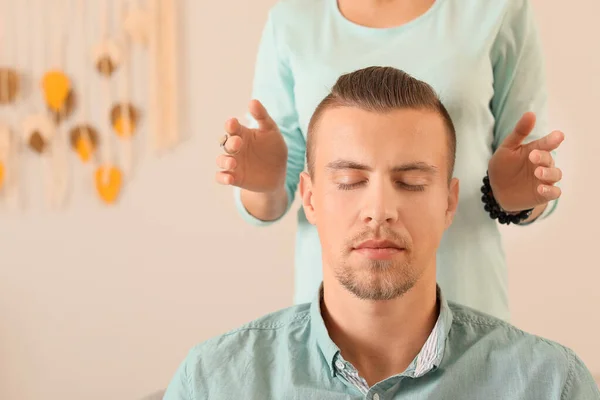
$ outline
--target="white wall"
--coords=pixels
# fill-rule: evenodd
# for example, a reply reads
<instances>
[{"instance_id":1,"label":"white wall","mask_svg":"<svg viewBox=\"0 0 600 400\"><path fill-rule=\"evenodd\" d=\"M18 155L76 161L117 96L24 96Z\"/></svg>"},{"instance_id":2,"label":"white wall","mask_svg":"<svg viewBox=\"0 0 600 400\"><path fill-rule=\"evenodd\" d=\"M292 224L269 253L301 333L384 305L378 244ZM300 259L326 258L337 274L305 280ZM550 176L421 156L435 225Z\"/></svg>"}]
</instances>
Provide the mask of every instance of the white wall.
<instances>
[{"instance_id":1,"label":"white wall","mask_svg":"<svg viewBox=\"0 0 600 400\"><path fill-rule=\"evenodd\" d=\"M128 185L118 208L101 207L85 185L86 172L78 168L75 177L77 186L69 208L61 212L46 211L40 197L37 158L28 156L25 162L29 208L20 214L0 209L0 400L56 399L117 400L135 399L166 385L190 346L263 314L291 304L294 212L273 228L259 229L246 226L234 212L230 190L213 185L214 162L224 119L244 112L250 90L256 45L271 0L206 2L181 0L185 36L182 51L184 59L182 88L190 110L185 117L189 139L172 153L159 158L147 155L141 160L135 179ZM596 287L600 277L597 242L600 237L600 214L595 203L600 196L596 169L591 157L600 146L597 118L600 103L599 2L595 0L565 2L534 0L548 60L552 123L567 133L560 161L565 173L564 196L557 214L549 221L524 229L505 229L510 268L511 300L515 323L526 330L557 340L575 349L593 371L600 374L600 347L596 344L600 329L600 292ZM143 74L137 78L136 99L143 99ZM99 1L89 0L90 6L98 7ZM39 36L34 23L28 28ZM100 111L95 110L95 119L100 122Z\"/></svg>"}]
</instances>

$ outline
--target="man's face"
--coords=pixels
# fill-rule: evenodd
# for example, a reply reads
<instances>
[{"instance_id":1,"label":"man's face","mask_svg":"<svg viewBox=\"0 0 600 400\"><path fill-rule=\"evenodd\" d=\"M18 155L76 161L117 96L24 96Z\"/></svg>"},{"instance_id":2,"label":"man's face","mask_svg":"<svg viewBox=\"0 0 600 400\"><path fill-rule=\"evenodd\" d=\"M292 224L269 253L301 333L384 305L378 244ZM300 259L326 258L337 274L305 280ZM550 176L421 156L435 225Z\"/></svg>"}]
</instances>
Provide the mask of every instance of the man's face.
<instances>
[{"instance_id":1,"label":"man's face","mask_svg":"<svg viewBox=\"0 0 600 400\"><path fill-rule=\"evenodd\" d=\"M442 117L433 111L405 109L380 114L355 108L343 107L325 110L316 129L313 177L303 172L301 179L301 191L307 219L317 227L322 247L324 264L343 286L361 299L388 300L402 295L413 286L426 269L435 268L435 255L443 233L452 221L458 198L458 183L454 178L448 186L448 164L449 154L446 129Z\"/></svg>"}]
</instances>

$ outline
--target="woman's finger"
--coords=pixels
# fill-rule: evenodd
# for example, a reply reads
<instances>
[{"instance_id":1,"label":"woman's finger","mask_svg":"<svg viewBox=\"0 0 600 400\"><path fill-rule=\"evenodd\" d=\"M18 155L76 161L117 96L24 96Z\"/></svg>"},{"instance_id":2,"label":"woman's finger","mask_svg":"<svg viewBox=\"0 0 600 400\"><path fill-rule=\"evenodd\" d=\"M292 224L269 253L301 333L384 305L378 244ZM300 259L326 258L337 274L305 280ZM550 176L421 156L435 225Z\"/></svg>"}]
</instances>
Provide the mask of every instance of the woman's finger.
<instances>
[{"instance_id":1,"label":"woman's finger","mask_svg":"<svg viewBox=\"0 0 600 400\"><path fill-rule=\"evenodd\" d=\"M546 151L552 151L558 148L564 140L565 136L563 132L557 130L552 132L544 137L531 143L532 147L533 147L539 150Z\"/></svg>"},{"instance_id":2,"label":"woman's finger","mask_svg":"<svg viewBox=\"0 0 600 400\"><path fill-rule=\"evenodd\" d=\"M231 173L227 172L217 172L215 178L217 183L224 185L232 185L235 181L234 177Z\"/></svg>"},{"instance_id":3,"label":"woman's finger","mask_svg":"<svg viewBox=\"0 0 600 400\"><path fill-rule=\"evenodd\" d=\"M226 133L230 135L231 136L242 136L242 137L246 134L250 132L250 129L239 123L239 122L237 118L232 118L228 120L227 120L224 127Z\"/></svg>"},{"instance_id":4,"label":"woman's finger","mask_svg":"<svg viewBox=\"0 0 600 400\"><path fill-rule=\"evenodd\" d=\"M260 101L254 99L249 102L249 111L252 116L258 124L259 131L278 130L277 125L271 117L264 106Z\"/></svg>"},{"instance_id":5,"label":"woman's finger","mask_svg":"<svg viewBox=\"0 0 600 400\"><path fill-rule=\"evenodd\" d=\"M242 146L243 142L243 138L240 136L228 136L224 141L222 145L223 150L228 154L237 154L240 150Z\"/></svg>"},{"instance_id":6,"label":"woman's finger","mask_svg":"<svg viewBox=\"0 0 600 400\"><path fill-rule=\"evenodd\" d=\"M546 185L543 184L538 186L538 192L546 201L550 201L558 199L561 195L561 193L562 193L560 188L556 186Z\"/></svg>"},{"instance_id":7,"label":"woman's finger","mask_svg":"<svg viewBox=\"0 0 600 400\"><path fill-rule=\"evenodd\" d=\"M546 151L538 150L532 150L529 155L529 159L533 164L538 165L544 167L550 168L554 167L554 161L552 156L550 152Z\"/></svg>"},{"instance_id":8,"label":"woman's finger","mask_svg":"<svg viewBox=\"0 0 600 400\"><path fill-rule=\"evenodd\" d=\"M237 166L237 161L234 157L229 155L222 154L218 156L216 160L217 166L225 171L233 171Z\"/></svg>"},{"instance_id":9,"label":"woman's finger","mask_svg":"<svg viewBox=\"0 0 600 400\"><path fill-rule=\"evenodd\" d=\"M559 182L562 178L562 172L560 168L556 168L537 167L535 171L535 176L540 180L546 183L553 184Z\"/></svg>"}]
</instances>

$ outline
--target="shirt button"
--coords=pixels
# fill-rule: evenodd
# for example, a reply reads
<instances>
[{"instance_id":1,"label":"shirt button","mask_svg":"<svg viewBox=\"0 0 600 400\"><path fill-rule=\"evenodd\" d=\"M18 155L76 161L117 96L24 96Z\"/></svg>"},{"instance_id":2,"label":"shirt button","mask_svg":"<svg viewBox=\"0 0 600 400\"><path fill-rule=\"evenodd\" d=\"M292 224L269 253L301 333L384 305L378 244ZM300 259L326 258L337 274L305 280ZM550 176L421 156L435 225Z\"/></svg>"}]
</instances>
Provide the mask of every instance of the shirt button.
<instances>
[{"instance_id":1,"label":"shirt button","mask_svg":"<svg viewBox=\"0 0 600 400\"><path fill-rule=\"evenodd\" d=\"M379 394L375 393L373 396L373 400L380 400L380 398Z\"/></svg>"},{"instance_id":2,"label":"shirt button","mask_svg":"<svg viewBox=\"0 0 600 400\"><path fill-rule=\"evenodd\" d=\"M339 360L338 359L335 363L336 366L338 370L344 370L345 368L345 366L343 362Z\"/></svg>"}]
</instances>

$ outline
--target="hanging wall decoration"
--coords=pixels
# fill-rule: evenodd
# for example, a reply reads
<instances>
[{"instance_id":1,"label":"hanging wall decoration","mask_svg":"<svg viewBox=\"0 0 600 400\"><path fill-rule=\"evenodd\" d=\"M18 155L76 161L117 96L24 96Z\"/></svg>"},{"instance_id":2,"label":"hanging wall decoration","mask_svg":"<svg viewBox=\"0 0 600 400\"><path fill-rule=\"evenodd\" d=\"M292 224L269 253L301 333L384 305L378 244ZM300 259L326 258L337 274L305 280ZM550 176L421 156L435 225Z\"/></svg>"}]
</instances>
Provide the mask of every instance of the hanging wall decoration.
<instances>
[{"instance_id":1,"label":"hanging wall decoration","mask_svg":"<svg viewBox=\"0 0 600 400\"><path fill-rule=\"evenodd\" d=\"M12 116L6 120L0 113L0 195L4 196L23 183L22 174L32 168L16 168L25 160L32 163L33 157L19 158L23 149L40 158L45 198L50 206L59 207L66 203L73 182L70 177L71 168L89 168L97 197L105 204L114 204L123 195L123 185L132 179L140 137L148 141L153 152L160 154L174 147L179 141L178 77L176 0L103 0L99 2L88 0L0 0L0 26L3 35L0 39L0 52L21 50L29 59L22 64L31 71L22 73L20 64L7 62L0 57L0 107ZM134 95L133 78L140 68L147 69L149 93L141 100ZM101 33L95 45L90 46L90 25L95 25L99 19ZM133 62L133 46L147 50L145 62L137 64ZM99 92L91 90L92 74L101 79ZM39 85L33 87L22 80L32 75ZM16 42L17 30L23 34L25 46ZM100 13L85 11L94 4L100 6ZM27 20L32 9L36 9L37 21ZM70 165L68 155L71 151L77 161ZM68 60L81 60L73 70ZM73 37L81 40L79 46L73 46ZM31 30L21 20L36 27Z\"/></svg>"},{"instance_id":2,"label":"hanging wall decoration","mask_svg":"<svg viewBox=\"0 0 600 400\"><path fill-rule=\"evenodd\" d=\"M68 191L69 180L67 159L68 151L68 142L65 136L64 122L72 114L74 107L74 100L73 88L71 80L65 71L65 49L67 34L67 21L68 0L50 0L52 10L51 41L49 48L51 52L50 66L43 75L41 84L44 100L46 104L48 116L55 124L53 133L46 138L50 157L51 185L49 199L51 206L58 208L65 204Z\"/></svg>"},{"instance_id":3,"label":"hanging wall decoration","mask_svg":"<svg viewBox=\"0 0 600 400\"><path fill-rule=\"evenodd\" d=\"M16 69L5 65L0 65L0 105L6 105L13 104L16 100L18 96L20 83L19 79L19 75ZM10 38L6 31L14 25L14 19L12 22L10 17L15 15L8 10L9 1L0 3L3 7L0 8L0 10L7 18L6 24L3 26L0 25L1 32L0 33L0 51L5 52L11 48L7 45L9 39L14 40L14 37ZM15 54L15 49L13 48L11 53Z\"/></svg>"},{"instance_id":4,"label":"hanging wall decoration","mask_svg":"<svg viewBox=\"0 0 600 400\"><path fill-rule=\"evenodd\" d=\"M105 38L101 43L96 46L93 57L95 66L97 71L106 78L110 78L119 66L121 61L121 52L119 46L115 41L109 38ZM108 5L109 1L104 4Z\"/></svg>"},{"instance_id":5,"label":"hanging wall decoration","mask_svg":"<svg viewBox=\"0 0 600 400\"><path fill-rule=\"evenodd\" d=\"M116 42L109 37L109 24L108 13L110 2L106 1L102 6L102 11L100 12L101 42L96 48L94 55L94 60L99 73L103 77L102 84L102 99L101 106L107 108L110 103L111 91L110 79L121 61L120 50ZM103 135L102 142L102 161L95 174L96 189L101 200L108 204L114 203L117 199L121 190L123 179L121 170L115 161L115 156L112 149L112 139L109 134L110 130L110 124L107 124L109 127Z\"/></svg>"},{"instance_id":6,"label":"hanging wall decoration","mask_svg":"<svg viewBox=\"0 0 600 400\"><path fill-rule=\"evenodd\" d=\"M53 167L51 145L56 135L56 127L54 121L44 112L39 114L33 114L26 117L23 122L22 131L24 136L23 140L30 150L41 157L41 165L45 197L49 205L55 204L56 192L55 178L52 171Z\"/></svg>"},{"instance_id":7,"label":"hanging wall decoration","mask_svg":"<svg viewBox=\"0 0 600 400\"><path fill-rule=\"evenodd\" d=\"M5 110L14 111L20 92L20 77L16 68L7 66L16 62L16 49L6 46L8 39L16 41L16 37L9 37L10 28L14 27L14 20L10 19L4 26L0 27L0 51L2 56L2 61L0 64L0 105ZM15 192L16 175L15 160L15 135L10 123L13 118L4 118L0 123L0 198L7 199ZM8 9L8 2L2 2L0 12L9 17L13 15Z\"/></svg>"},{"instance_id":8,"label":"hanging wall decoration","mask_svg":"<svg viewBox=\"0 0 600 400\"><path fill-rule=\"evenodd\" d=\"M139 112L131 102L130 95L131 74L130 69L131 60L130 53L130 43L129 36L124 30L121 39L121 44L122 54L118 85L119 93L119 101L110 109L110 120L112 128L120 140L122 147L122 158L123 170L125 177L131 176L133 165L133 136L137 128L139 116ZM119 0L119 20L124 26L129 13L128 6L128 2L124 0Z\"/></svg>"},{"instance_id":9,"label":"hanging wall decoration","mask_svg":"<svg viewBox=\"0 0 600 400\"><path fill-rule=\"evenodd\" d=\"M17 97L19 89L19 77L17 72L13 69L6 67L2 67L0 70L0 104L3 105L14 103Z\"/></svg>"},{"instance_id":10,"label":"hanging wall decoration","mask_svg":"<svg viewBox=\"0 0 600 400\"><path fill-rule=\"evenodd\" d=\"M148 12L144 10L141 4L141 0L132 0L129 2L130 6L123 22L123 26L126 33L132 42L139 45L146 46L148 43L150 28L150 16Z\"/></svg>"},{"instance_id":11,"label":"hanging wall decoration","mask_svg":"<svg viewBox=\"0 0 600 400\"><path fill-rule=\"evenodd\" d=\"M8 124L0 123L0 198L4 199L8 201L12 200L13 202L18 200L17 180L16 167L15 163L16 161L17 139L14 131L10 128Z\"/></svg>"},{"instance_id":12,"label":"hanging wall decoration","mask_svg":"<svg viewBox=\"0 0 600 400\"><path fill-rule=\"evenodd\" d=\"M11 144L11 135L10 128L5 124L0 124L0 193L2 193L5 185L5 181L9 164L9 160Z\"/></svg>"},{"instance_id":13,"label":"hanging wall decoration","mask_svg":"<svg viewBox=\"0 0 600 400\"><path fill-rule=\"evenodd\" d=\"M72 111L73 100L72 89L70 80L64 72L60 70L49 70L44 75L42 79L42 85L44 96L48 109L53 115L57 124L62 122L63 117L67 116L67 112Z\"/></svg>"},{"instance_id":14,"label":"hanging wall decoration","mask_svg":"<svg viewBox=\"0 0 600 400\"><path fill-rule=\"evenodd\" d=\"M87 163L92 160L99 145L99 136L98 132L90 122L90 104L89 97L90 93L89 86L88 66L87 47L87 29L88 24L86 24L87 16L85 4L85 0L78 0L77 5L77 19L79 23L78 29L81 34L81 41L82 45L80 51L81 57L79 57L80 72L79 75L81 79L79 87L79 92L82 99L79 110L79 122L69 130L69 137L71 148L75 152L82 163ZM97 65L101 62L97 61Z\"/></svg>"},{"instance_id":15,"label":"hanging wall decoration","mask_svg":"<svg viewBox=\"0 0 600 400\"><path fill-rule=\"evenodd\" d=\"M81 123L72 128L69 134L71 149L76 152L81 162L86 163L91 160L98 145L99 136L97 131L90 125Z\"/></svg>"},{"instance_id":16,"label":"hanging wall decoration","mask_svg":"<svg viewBox=\"0 0 600 400\"><path fill-rule=\"evenodd\" d=\"M161 152L170 148L177 144L179 140L178 93L176 82L178 67L176 54L177 42L176 5L175 0L149 0L149 12L150 26L148 40L150 67L150 77L149 82L150 102L148 115L151 119L150 127L154 151Z\"/></svg>"}]
</instances>

